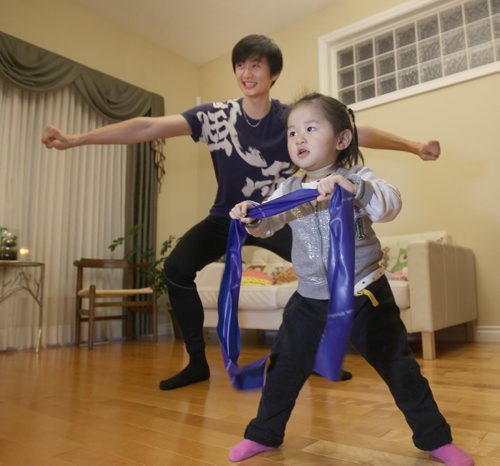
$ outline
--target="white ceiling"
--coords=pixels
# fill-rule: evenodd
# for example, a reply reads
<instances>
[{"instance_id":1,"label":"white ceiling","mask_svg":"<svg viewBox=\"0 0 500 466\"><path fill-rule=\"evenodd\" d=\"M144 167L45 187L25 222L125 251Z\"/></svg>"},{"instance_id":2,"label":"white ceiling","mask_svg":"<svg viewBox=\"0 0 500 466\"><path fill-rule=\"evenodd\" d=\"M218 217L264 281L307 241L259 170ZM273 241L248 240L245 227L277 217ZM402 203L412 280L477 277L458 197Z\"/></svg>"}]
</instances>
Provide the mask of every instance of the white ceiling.
<instances>
[{"instance_id":1,"label":"white ceiling","mask_svg":"<svg viewBox=\"0 0 500 466\"><path fill-rule=\"evenodd\" d=\"M336 0L77 0L82 4L101 16L113 21L133 32L143 36L193 63L202 64L229 52L237 41L246 35L255 33L271 35L275 31L308 15L332 5Z\"/></svg>"}]
</instances>

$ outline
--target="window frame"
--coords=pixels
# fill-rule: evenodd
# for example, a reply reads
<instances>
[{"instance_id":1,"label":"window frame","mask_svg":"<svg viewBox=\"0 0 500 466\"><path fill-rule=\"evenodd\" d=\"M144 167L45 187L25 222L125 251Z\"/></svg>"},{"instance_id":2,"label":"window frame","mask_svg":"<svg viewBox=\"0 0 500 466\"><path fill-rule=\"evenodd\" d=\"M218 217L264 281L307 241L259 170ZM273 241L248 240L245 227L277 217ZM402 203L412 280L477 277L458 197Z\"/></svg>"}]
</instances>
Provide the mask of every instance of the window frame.
<instances>
[{"instance_id":1,"label":"window frame","mask_svg":"<svg viewBox=\"0 0 500 466\"><path fill-rule=\"evenodd\" d=\"M318 38L318 56L320 92L337 97L339 93L339 84L337 64L337 52L350 46L355 46L379 36L392 31L445 9L466 3L471 0L410 0L410 1L357 22L336 31L324 35ZM494 62L424 82L415 85L349 104L354 111L373 107L419 94L491 74L498 73L500 69L500 60L496 58ZM492 42L496 47L500 39L493 36ZM376 52L373 56L374 65L376 68ZM418 61L416 66L420 66L426 62ZM441 51L439 57L441 59L445 56ZM442 36L444 32L439 32L438 38ZM354 60L353 67L359 66ZM467 46L464 50L469 53ZM419 45L418 40L414 44Z\"/></svg>"}]
</instances>

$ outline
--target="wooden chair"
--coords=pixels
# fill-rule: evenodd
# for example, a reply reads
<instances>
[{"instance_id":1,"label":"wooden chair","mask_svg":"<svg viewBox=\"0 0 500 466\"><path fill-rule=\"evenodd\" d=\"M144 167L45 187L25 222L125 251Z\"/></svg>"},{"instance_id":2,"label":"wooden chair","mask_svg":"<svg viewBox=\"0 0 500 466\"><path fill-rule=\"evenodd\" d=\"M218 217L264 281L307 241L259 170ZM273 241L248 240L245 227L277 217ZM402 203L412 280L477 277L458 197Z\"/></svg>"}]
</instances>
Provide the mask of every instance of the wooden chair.
<instances>
[{"instance_id":1,"label":"wooden chair","mask_svg":"<svg viewBox=\"0 0 500 466\"><path fill-rule=\"evenodd\" d=\"M82 258L73 263L77 268L76 297L76 345L80 345L81 335L81 322L88 322L88 349L92 351L94 340L94 325L97 320L121 320L126 322L127 337L132 336L130 331L134 312L152 313L153 339L156 343L158 339L158 324L157 297L155 287L138 288L134 286L136 276L140 269L151 267L151 264L130 264L127 260ZM116 273L122 271L124 288L119 289L104 289L99 287L94 283L88 284L89 269L115 269ZM121 308L121 312L110 315L97 315L98 308ZM88 307L83 307L86 300Z\"/></svg>"}]
</instances>

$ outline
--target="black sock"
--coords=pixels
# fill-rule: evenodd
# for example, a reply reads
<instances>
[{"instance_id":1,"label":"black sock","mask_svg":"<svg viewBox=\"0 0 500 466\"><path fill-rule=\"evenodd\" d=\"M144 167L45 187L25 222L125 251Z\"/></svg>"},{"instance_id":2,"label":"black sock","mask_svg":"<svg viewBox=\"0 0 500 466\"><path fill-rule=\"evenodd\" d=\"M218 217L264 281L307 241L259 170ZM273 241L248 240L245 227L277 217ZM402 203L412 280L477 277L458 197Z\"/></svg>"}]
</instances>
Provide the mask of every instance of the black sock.
<instances>
[{"instance_id":1,"label":"black sock","mask_svg":"<svg viewBox=\"0 0 500 466\"><path fill-rule=\"evenodd\" d=\"M348 371L346 371L342 369L341 371L341 375L339 381L346 381L352 379L352 373ZM319 375L319 374L313 371L312 374L315 375Z\"/></svg>"},{"instance_id":2,"label":"black sock","mask_svg":"<svg viewBox=\"0 0 500 466\"><path fill-rule=\"evenodd\" d=\"M342 369L341 372L341 376L340 381L344 381L352 379L352 373L348 371L346 371Z\"/></svg>"},{"instance_id":3,"label":"black sock","mask_svg":"<svg viewBox=\"0 0 500 466\"><path fill-rule=\"evenodd\" d=\"M170 390L206 380L208 380L210 376L210 371L204 352L191 355L189 364L179 373L172 377L161 381L159 386L160 390Z\"/></svg>"}]
</instances>

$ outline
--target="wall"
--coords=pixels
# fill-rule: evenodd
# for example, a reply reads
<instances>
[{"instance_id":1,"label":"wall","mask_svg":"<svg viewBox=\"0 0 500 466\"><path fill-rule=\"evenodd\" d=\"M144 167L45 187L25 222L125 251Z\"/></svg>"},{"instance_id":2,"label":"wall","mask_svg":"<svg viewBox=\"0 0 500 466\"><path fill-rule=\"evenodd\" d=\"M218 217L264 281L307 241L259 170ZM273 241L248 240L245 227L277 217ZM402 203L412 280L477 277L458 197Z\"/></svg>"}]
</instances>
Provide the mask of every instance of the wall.
<instances>
[{"instance_id":1,"label":"wall","mask_svg":"<svg viewBox=\"0 0 500 466\"><path fill-rule=\"evenodd\" d=\"M166 114L177 113L195 104L195 96L199 94L199 67L188 62L150 42L126 31L121 27L98 16L75 1L67 0L0 0L0 30L16 37L160 95L165 99ZM180 235L197 220L197 195L190 190L185 190L184 180L197 178L197 148L190 138L178 138L167 141L166 176L159 199L158 242L172 234ZM46 122L62 126L64 122ZM181 195L183 208L179 209Z\"/></svg>"},{"instance_id":2,"label":"wall","mask_svg":"<svg viewBox=\"0 0 500 466\"><path fill-rule=\"evenodd\" d=\"M378 127L415 140L439 139L442 146L442 156L438 162L423 162L415 156L402 153L364 150L366 164L400 188L404 203L403 211L396 221L376 227L380 234L410 233L429 230L446 229L457 243L472 248L476 253L479 312L479 338L500 340L500 315L497 311L495 290L499 282L500 247L498 243L500 228L500 184L497 179L500 168L499 146L497 142L498 125L500 76L496 74L358 112L356 122ZM361 0L338 0L333 6L272 34L284 53L285 68L273 91L274 97L286 102L292 101L305 91L318 90L317 37L405 2L391 0L368 2ZM239 95L230 70L230 54L202 66L202 94L204 102ZM200 165L200 184L204 182L204 191L213 189L209 164L202 161ZM198 209L207 211L209 202L200 193Z\"/></svg>"},{"instance_id":3,"label":"wall","mask_svg":"<svg viewBox=\"0 0 500 466\"><path fill-rule=\"evenodd\" d=\"M369 124L417 140L439 138L442 145L442 156L438 162L422 162L415 156L392 152L364 150L367 165L401 189L404 202L403 212L396 221L377 227L381 234L409 233L437 229L447 229L458 244L469 246L475 251L477 263L480 337L489 336L500 341L500 314L496 311L494 290L499 280L500 247L496 241L500 230L500 184L496 179L500 169L500 160L496 134L500 103L498 93L500 78L497 74L362 111L357 114L358 124ZM199 68L97 16L71 0L1 0L0 30L164 96L167 113L176 113L193 106L196 95L201 95L204 102L239 96L231 68L229 54ZM274 96L288 103L305 91L316 90L318 86L317 37L402 3L395 0L368 2L361 0L338 0L333 6L272 34L284 53L285 67L280 79L273 89ZM198 219L206 215L215 191L215 183L211 163L204 146L193 144L187 137L167 142L167 177L160 197L158 235L159 241L171 234L181 234ZM184 181L198 179L198 191L185 190ZM178 207L182 195L182 209Z\"/></svg>"}]
</instances>

